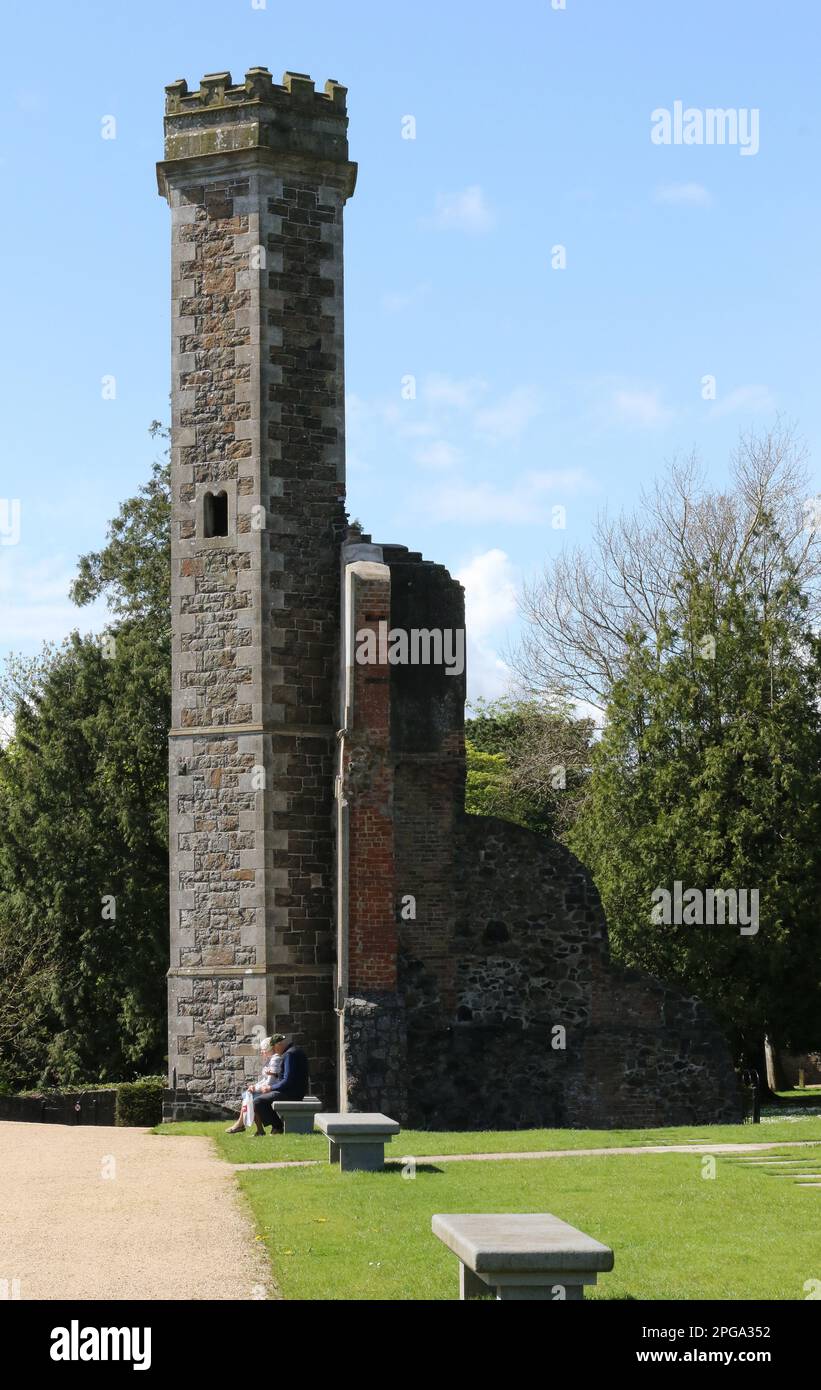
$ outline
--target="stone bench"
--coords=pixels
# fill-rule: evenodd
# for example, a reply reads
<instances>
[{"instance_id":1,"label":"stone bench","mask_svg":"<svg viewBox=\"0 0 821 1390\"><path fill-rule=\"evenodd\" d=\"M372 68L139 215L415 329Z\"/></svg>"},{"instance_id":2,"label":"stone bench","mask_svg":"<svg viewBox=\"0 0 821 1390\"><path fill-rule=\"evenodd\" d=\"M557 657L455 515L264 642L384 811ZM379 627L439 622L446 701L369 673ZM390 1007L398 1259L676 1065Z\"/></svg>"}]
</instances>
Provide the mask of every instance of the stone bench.
<instances>
[{"instance_id":1,"label":"stone bench","mask_svg":"<svg viewBox=\"0 0 821 1390\"><path fill-rule=\"evenodd\" d=\"M284 1133L292 1133L307 1134L313 1132L315 1115L321 1111L322 1107L321 1101L316 1096L306 1096L300 1101L288 1100L274 1101L272 1107L282 1120Z\"/></svg>"},{"instance_id":2,"label":"stone bench","mask_svg":"<svg viewBox=\"0 0 821 1390\"><path fill-rule=\"evenodd\" d=\"M334 1113L317 1114L316 1125L327 1136L329 1143L329 1163L338 1163L341 1171L380 1171L384 1164L384 1146L401 1129L397 1122L380 1113Z\"/></svg>"},{"instance_id":3,"label":"stone bench","mask_svg":"<svg viewBox=\"0 0 821 1390\"><path fill-rule=\"evenodd\" d=\"M612 1250L556 1217L549 1214L438 1214L432 1217L432 1231L460 1260L460 1300L494 1297L498 1300L581 1300L584 1285L595 1285L598 1272L611 1270L615 1261Z\"/></svg>"}]
</instances>

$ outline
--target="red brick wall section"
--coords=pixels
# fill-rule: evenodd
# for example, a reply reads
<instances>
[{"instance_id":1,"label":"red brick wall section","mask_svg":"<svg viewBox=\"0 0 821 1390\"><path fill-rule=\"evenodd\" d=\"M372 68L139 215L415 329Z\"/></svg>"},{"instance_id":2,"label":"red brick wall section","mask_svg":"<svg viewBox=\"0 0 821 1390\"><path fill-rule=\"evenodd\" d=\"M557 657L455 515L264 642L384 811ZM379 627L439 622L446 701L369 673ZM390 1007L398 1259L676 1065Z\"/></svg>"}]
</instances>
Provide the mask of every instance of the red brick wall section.
<instances>
[{"instance_id":1,"label":"red brick wall section","mask_svg":"<svg viewBox=\"0 0 821 1390\"><path fill-rule=\"evenodd\" d=\"M390 687L388 662L354 665L350 738L346 742L346 791L349 807L349 993L397 990L397 943L395 867L393 813L393 769L389 754L390 724ZM390 623L390 582L386 580L354 578L354 633L370 630L378 635L380 621Z\"/></svg>"}]
</instances>

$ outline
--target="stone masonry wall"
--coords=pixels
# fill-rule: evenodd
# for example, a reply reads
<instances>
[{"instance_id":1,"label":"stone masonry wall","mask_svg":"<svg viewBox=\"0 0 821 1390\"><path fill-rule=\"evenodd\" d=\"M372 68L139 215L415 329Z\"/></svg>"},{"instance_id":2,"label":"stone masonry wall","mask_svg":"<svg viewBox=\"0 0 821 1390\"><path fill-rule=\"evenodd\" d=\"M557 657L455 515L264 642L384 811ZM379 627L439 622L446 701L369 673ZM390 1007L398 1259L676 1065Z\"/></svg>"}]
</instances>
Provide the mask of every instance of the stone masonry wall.
<instances>
[{"instance_id":1,"label":"stone masonry wall","mask_svg":"<svg viewBox=\"0 0 821 1390\"><path fill-rule=\"evenodd\" d=\"M392 1116L407 1113L407 1037L405 1012L403 1002L394 991L370 991L366 997L352 996L345 1000L344 1023L345 1074L347 1079L346 1102L349 1110L374 1113L385 1112Z\"/></svg>"},{"instance_id":2,"label":"stone masonry wall","mask_svg":"<svg viewBox=\"0 0 821 1390\"><path fill-rule=\"evenodd\" d=\"M256 201L249 172L234 178L200 171L170 189L172 216L172 509L172 729L170 742L171 970L169 977L169 1072L192 1093L228 1101L254 1064L255 1038L266 1027L264 814L254 769L264 768L260 576L263 564L261 533L250 529L250 506L261 501L259 456L260 403L253 386L255 357L250 318L258 306L258 288L249 272L249 235L258 236ZM229 496L229 536L206 538L203 525L204 493L222 488Z\"/></svg>"},{"instance_id":3,"label":"stone masonry wall","mask_svg":"<svg viewBox=\"0 0 821 1390\"><path fill-rule=\"evenodd\" d=\"M404 932L401 977L407 984L409 1123L435 1127L517 1127L521 1126L626 1127L737 1121L741 1116L736 1084L726 1044L701 1002L638 972L625 970L609 961L604 917L596 890L585 868L557 842L502 821L463 816L454 845L459 870L454 892L453 933L449 949L438 960L425 952L423 924L417 941Z\"/></svg>"},{"instance_id":4,"label":"stone masonry wall","mask_svg":"<svg viewBox=\"0 0 821 1390\"><path fill-rule=\"evenodd\" d=\"M402 1057L403 1090L381 1095L381 1106L406 1124L432 1128L555 1126L592 1127L669 1125L740 1119L737 1087L726 1044L701 1003L646 976L617 967L609 958L605 918L589 872L559 843L503 821L464 815L463 679L434 670L396 666L391 673L391 740L396 904L412 894L416 917L398 922L399 968L394 1023L380 1040L354 1009L346 1053L350 1077L388 1080ZM452 628L464 622L462 592L444 571L397 547L381 548L391 572L391 621L396 627ZM371 1088L349 1082L349 1095L374 1096ZM367 1047L378 1047L378 1065L370 1067Z\"/></svg>"},{"instance_id":5,"label":"stone masonry wall","mask_svg":"<svg viewBox=\"0 0 821 1390\"><path fill-rule=\"evenodd\" d=\"M180 81L167 89L165 158L157 173L172 213L172 552L173 726L170 739L171 957L169 976L169 1071L194 1096L235 1103L244 1075L256 1071L257 1039L273 1029L294 1034L309 1052L314 1090L334 1100L332 805L339 548L344 522L344 426L342 208L353 187L354 168L347 160L345 90L333 82L318 94L309 80L289 73L279 87L264 69L253 69L235 86L227 73L206 76L196 92ZM228 535L207 535L207 493L227 498Z\"/></svg>"}]
</instances>

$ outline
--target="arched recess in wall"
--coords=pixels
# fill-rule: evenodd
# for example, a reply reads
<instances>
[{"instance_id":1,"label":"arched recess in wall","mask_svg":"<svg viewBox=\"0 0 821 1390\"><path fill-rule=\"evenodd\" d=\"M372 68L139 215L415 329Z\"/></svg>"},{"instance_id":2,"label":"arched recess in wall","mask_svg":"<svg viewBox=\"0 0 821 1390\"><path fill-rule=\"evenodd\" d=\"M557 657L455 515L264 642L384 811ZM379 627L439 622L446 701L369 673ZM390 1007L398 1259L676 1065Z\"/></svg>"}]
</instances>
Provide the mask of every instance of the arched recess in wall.
<instances>
[{"instance_id":1,"label":"arched recess in wall","mask_svg":"<svg viewBox=\"0 0 821 1390\"><path fill-rule=\"evenodd\" d=\"M205 493L203 501L203 534L205 538L210 538L229 535L229 512L227 492L223 489L215 492L209 491Z\"/></svg>"}]
</instances>

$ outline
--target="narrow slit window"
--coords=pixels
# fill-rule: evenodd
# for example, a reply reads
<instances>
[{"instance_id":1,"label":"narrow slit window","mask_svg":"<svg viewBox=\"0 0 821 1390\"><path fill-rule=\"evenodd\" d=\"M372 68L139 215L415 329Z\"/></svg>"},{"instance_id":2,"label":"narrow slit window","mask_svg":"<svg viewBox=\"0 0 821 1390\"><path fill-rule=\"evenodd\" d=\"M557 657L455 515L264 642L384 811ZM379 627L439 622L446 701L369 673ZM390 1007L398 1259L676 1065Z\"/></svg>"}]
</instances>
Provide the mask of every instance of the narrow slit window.
<instances>
[{"instance_id":1,"label":"narrow slit window","mask_svg":"<svg viewBox=\"0 0 821 1390\"><path fill-rule=\"evenodd\" d=\"M206 493L204 500L203 516L204 522L204 534L206 538L228 536L228 496L224 490L217 493Z\"/></svg>"}]
</instances>

